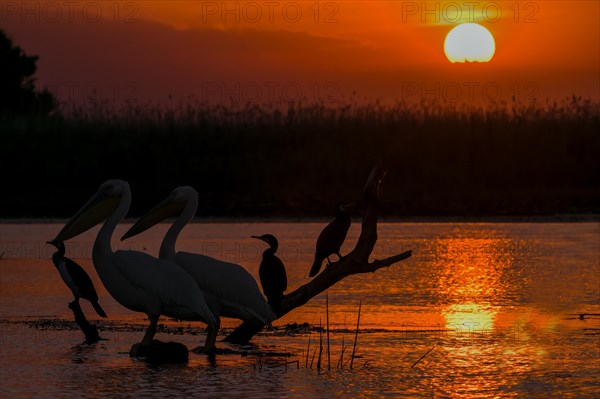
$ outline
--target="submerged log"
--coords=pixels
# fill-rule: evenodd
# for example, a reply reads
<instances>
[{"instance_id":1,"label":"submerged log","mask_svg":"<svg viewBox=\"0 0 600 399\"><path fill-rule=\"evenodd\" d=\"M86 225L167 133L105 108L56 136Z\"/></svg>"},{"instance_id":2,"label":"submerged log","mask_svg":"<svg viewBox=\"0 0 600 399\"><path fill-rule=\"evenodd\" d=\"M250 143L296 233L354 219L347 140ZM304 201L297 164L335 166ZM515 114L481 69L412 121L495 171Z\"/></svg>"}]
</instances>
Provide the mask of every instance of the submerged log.
<instances>
[{"instance_id":1,"label":"submerged log","mask_svg":"<svg viewBox=\"0 0 600 399\"><path fill-rule=\"evenodd\" d=\"M308 283L296 289L282 298L277 313L278 318L305 304L311 299L329 288L341 280L351 275L362 273L372 273L384 267L388 267L396 263L408 258L412 255L412 251L408 251L380 260L368 261L377 240L378 201L379 197L379 186L386 172L383 166L380 162L373 169L365 185L363 193L363 216L360 236L354 249L347 255L338 261L326 266L324 270ZM223 341L238 344L245 344L265 326L258 323L244 322L229 335Z\"/></svg>"}]
</instances>

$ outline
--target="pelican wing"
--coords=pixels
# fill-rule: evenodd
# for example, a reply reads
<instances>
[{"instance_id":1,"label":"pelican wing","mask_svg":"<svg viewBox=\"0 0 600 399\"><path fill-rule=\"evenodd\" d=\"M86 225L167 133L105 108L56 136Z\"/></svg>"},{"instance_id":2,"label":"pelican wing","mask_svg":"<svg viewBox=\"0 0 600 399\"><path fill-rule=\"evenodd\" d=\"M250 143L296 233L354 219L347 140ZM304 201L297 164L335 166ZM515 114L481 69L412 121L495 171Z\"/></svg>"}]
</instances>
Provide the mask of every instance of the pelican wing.
<instances>
[{"instance_id":1,"label":"pelican wing","mask_svg":"<svg viewBox=\"0 0 600 399\"><path fill-rule=\"evenodd\" d=\"M137 289L137 294L143 296L142 300L159 307L160 314L185 320L200 320L210 325L216 324L216 319L210 310L202 293L190 275L173 263L155 258L147 254L135 251L116 251L114 255L116 270L131 284L130 288Z\"/></svg>"},{"instance_id":2,"label":"pelican wing","mask_svg":"<svg viewBox=\"0 0 600 399\"><path fill-rule=\"evenodd\" d=\"M221 307L221 315L251 321L257 321L267 324L275 320L276 316L262 294L255 279L246 269L239 265L219 260L205 255L183 252L178 252L176 256L176 263L191 275L197 283L202 291L217 298Z\"/></svg>"}]
</instances>

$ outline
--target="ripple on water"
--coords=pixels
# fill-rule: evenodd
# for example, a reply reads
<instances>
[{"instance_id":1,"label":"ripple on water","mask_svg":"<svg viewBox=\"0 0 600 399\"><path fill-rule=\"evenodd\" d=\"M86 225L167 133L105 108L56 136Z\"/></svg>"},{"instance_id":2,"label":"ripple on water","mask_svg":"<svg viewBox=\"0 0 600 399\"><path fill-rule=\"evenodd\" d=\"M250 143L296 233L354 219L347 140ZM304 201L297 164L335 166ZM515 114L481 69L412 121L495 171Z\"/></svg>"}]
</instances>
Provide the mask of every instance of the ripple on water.
<instances>
[{"instance_id":1,"label":"ripple on water","mask_svg":"<svg viewBox=\"0 0 600 399\"><path fill-rule=\"evenodd\" d=\"M375 258L415 248L415 255L405 262L370 275L353 276L329 290L331 325L338 330L331 334L332 366L338 363L343 341L345 346L345 370L320 371L305 368L308 334L263 333L254 340L262 350L294 353L293 358L247 356L219 355L213 363L205 356L191 355L189 365L154 366L128 358L129 347L142 336L143 317L125 310L106 293L83 251L81 262L95 281L102 303L116 328L102 330L101 335L109 339L91 346L81 345L83 338L78 330L37 328L13 322L17 318L71 319L67 304L69 297L46 254L31 258L27 250L19 251L0 261L0 319L11 319L0 323L0 397L60 397L137 396L141 395L250 398L393 397L600 397L600 336L583 328L600 328L600 318L581 320L569 313L600 313L599 224L551 224L545 223L457 224L381 224ZM294 244L284 257L291 288L308 282L306 275L321 224L196 224L189 226L181 250L193 251L210 238L211 250L228 261L241 263L257 277L259 257L254 255L250 234L274 232L283 244ZM57 225L30 225L16 229L3 224L3 240L26 243L29 248L44 248L44 242L61 227ZM324 295L319 296L274 324L281 326L289 322L318 324L324 320ZM171 327L182 328L183 335L159 334L159 340L178 341L192 348L204 339L202 324L164 322ZM348 369L359 300L362 301L361 326L353 371ZM150 231L139 247L156 248L164 231ZM85 251L93 237L84 235L70 250ZM346 253L357 237L357 226L353 226L342 252ZM318 333L311 333L311 357L317 347ZM282 366L285 360L298 360L301 368ZM238 322L225 320L226 327L234 327Z\"/></svg>"}]
</instances>

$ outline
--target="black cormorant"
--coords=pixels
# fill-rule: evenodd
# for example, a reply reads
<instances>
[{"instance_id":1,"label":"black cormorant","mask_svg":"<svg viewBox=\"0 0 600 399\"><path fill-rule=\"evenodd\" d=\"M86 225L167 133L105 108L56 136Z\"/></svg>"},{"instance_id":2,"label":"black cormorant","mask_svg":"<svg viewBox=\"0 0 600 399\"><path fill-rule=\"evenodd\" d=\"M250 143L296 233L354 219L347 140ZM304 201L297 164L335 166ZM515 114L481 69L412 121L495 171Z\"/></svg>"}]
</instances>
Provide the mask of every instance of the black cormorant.
<instances>
[{"instance_id":1,"label":"black cormorant","mask_svg":"<svg viewBox=\"0 0 600 399\"><path fill-rule=\"evenodd\" d=\"M309 274L309 278L317 275L321 267L323 261L326 257L330 264L329 256L335 254L341 259L340 249L345 239L351 224L350 212L354 209L355 205L353 204L339 203L335 208L335 219L326 226L320 234L317 241L314 261Z\"/></svg>"},{"instance_id":2,"label":"black cormorant","mask_svg":"<svg viewBox=\"0 0 600 399\"><path fill-rule=\"evenodd\" d=\"M278 248L278 241L272 234L266 234L261 236L253 236L251 237L264 241L271 247L264 251L261 263L259 269L259 274L263 291L267 298L268 302L277 314L280 309L280 302L284 292L287 288L287 276L284 264L275 254Z\"/></svg>"},{"instance_id":3,"label":"black cormorant","mask_svg":"<svg viewBox=\"0 0 600 399\"><path fill-rule=\"evenodd\" d=\"M61 277L67 286L72 292L77 302L82 298L88 300L93 306L97 314L102 317L107 318L106 314L98 302L98 296L94 286L89 276L81 266L69 258L64 256L65 252L65 247L64 243L60 241L56 242L52 241L47 243L54 246L59 250L52 255L52 260L58 271Z\"/></svg>"}]
</instances>

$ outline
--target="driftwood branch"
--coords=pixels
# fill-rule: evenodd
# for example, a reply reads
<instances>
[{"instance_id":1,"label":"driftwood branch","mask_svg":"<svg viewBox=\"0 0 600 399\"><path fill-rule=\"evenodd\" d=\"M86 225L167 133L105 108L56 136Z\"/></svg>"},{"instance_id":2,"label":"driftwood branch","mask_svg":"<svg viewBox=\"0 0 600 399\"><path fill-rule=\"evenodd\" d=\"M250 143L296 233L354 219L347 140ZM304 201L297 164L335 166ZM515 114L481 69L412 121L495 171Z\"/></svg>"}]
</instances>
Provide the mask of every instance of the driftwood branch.
<instances>
[{"instance_id":1,"label":"driftwood branch","mask_svg":"<svg viewBox=\"0 0 600 399\"><path fill-rule=\"evenodd\" d=\"M294 309L305 304L311 299L323 292L344 278L354 274L374 272L381 268L390 266L411 256L412 251L407 251L403 253L380 260L368 261L377 240L378 201L380 184L385 174L385 170L380 162L372 171L365 185L363 193L363 216L360 236L354 249L340 260L329 265L322 272L309 282L286 295L282 298L280 308L277 316L280 318ZM242 344L246 343L265 326L261 324L244 322L239 326L224 340L228 342Z\"/></svg>"}]
</instances>

